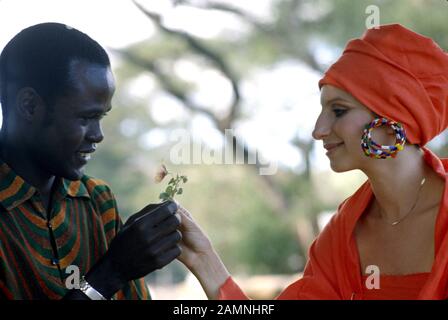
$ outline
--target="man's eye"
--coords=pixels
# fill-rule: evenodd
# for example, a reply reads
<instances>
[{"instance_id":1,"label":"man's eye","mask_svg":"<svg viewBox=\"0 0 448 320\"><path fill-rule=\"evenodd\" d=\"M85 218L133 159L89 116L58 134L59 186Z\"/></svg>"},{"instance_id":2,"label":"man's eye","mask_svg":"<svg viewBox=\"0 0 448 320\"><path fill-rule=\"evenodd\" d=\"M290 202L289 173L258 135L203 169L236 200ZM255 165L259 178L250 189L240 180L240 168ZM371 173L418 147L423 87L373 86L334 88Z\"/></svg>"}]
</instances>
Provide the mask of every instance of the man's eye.
<instances>
[{"instance_id":1,"label":"man's eye","mask_svg":"<svg viewBox=\"0 0 448 320\"><path fill-rule=\"evenodd\" d=\"M109 113L106 113L102 114L98 114L85 116L81 116L81 118L83 121L96 120L100 120L104 118Z\"/></svg>"}]
</instances>

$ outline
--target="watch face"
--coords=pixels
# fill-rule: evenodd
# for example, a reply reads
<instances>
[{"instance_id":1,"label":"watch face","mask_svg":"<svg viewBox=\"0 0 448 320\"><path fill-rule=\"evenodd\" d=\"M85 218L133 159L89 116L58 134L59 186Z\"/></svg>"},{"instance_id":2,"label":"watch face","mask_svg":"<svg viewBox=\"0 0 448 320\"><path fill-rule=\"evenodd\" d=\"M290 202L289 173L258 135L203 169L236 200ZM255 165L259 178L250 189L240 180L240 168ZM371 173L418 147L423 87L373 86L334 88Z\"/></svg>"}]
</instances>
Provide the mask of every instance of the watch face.
<instances>
[{"instance_id":1,"label":"watch face","mask_svg":"<svg viewBox=\"0 0 448 320\"><path fill-rule=\"evenodd\" d=\"M100 293L94 288L83 278L81 279L79 286L79 290L80 290L88 297L92 300L106 300L102 294Z\"/></svg>"},{"instance_id":2,"label":"watch face","mask_svg":"<svg viewBox=\"0 0 448 320\"><path fill-rule=\"evenodd\" d=\"M88 289L89 286L88 283L84 280L83 279L80 283L80 290L84 291Z\"/></svg>"}]
</instances>

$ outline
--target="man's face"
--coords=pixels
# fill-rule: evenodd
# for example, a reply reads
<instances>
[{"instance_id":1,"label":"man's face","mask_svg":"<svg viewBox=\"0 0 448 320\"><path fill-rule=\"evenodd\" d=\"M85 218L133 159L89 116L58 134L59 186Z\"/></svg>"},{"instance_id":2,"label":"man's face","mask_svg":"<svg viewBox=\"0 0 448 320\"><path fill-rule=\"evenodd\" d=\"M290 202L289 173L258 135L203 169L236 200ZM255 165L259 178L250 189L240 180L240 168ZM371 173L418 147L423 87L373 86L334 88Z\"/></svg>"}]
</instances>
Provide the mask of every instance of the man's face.
<instances>
[{"instance_id":1,"label":"man's face","mask_svg":"<svg viewBox=\"0 0 448 320\"><path fill-rule=\"evenodd\" d=\"M103 67L96 64L75 61L70 65L72 82L74 83L73 90L67 95L57 99L54 105L44 108L33 124L32 132L33 136L31 139L34 158L44 172L76 181L82 177L84 168L97 146L104 138L101 127L100 122L103 117L111 108L111 101L115 88L114 80L110 68Z\"/></svg>"}]
</instances>

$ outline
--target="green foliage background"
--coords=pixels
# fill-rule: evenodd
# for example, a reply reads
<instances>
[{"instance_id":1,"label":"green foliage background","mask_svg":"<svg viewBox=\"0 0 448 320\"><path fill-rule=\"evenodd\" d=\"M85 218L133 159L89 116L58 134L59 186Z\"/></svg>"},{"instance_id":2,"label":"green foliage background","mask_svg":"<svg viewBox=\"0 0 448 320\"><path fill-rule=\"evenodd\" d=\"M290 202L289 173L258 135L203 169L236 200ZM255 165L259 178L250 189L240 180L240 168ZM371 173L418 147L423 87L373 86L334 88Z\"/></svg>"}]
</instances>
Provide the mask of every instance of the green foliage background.
<instances>
[{"instance_id":1,"label":"green foliage background","mask_svg":"<svg viewBox=\"0 0 448 320\"><path fill-rule=\"evenodd\" d=\"M311 165L308 171L282 167L274 177L275 189L285 200L287 205L281 213L273 207L265 185L253 169L247 166L207 166L203 165L173 166L168 161L171 143L151 149L145 148L141 142L142 135L157 127L169 131L175 128L188 128L195 111L187 111L188 119L159 124L151 117L151 101L131 99L128 92L131 81L141 74L150 75L155 81L157 91L167 90L150 71L121 57L114 70L117 80L117 89L113 110L104 122L105 139L88 169L88 173L109 182L116 194L123 219L149 203L158 201L158 195L165 187L165 182L157 186L153 181L153 175L160 163L165 162L170 171L189 176L182 195L178 198L193 214L210 236L217 249L232 272L252 274L275 273L295 273L303 269L307 250L299 240L298 224L314 218L318 212L335 209L340 201L354 191L362 179L348 179L336 186L328 177L329 173L315 173ZM323 71L328 66L317 61L313 49L316 43L329 47L336 57L348 40L360 36L365 30L366 6L377 5L380 9L381 24L398 22L437 41L444 48L448 48L448 34L447 30L448 2L440 0L277 0L272 2L270 20L261 22L261 28L249 23L248 31L237 37L219 37L215 39L199 40L220 55L234 72L236 80L241 81L261 68L268 68L281 61L291 59L305 63L315 71ZM127 51L155 64L163 70L173 82L176 88L188 94L195 91L195 85L180 79L175 73L173 64L180 59L189 59L201 66L211 67L210 62L191 50L186 41L160 31L144 42L131 47ZM185 276L185 270L178 264L173 264L155 276L165 272L170 273L176 282ZM243 120L251 117L258 110L249 108L243 104L243 108L234 120ZM441 155L448 154L447 144L443 143L436 151ZM122 130L126 120L133 130ZM141 1L148 9L152 3ZM177 1L188 5L195 1Z\"/></svg>"}]
</instances>

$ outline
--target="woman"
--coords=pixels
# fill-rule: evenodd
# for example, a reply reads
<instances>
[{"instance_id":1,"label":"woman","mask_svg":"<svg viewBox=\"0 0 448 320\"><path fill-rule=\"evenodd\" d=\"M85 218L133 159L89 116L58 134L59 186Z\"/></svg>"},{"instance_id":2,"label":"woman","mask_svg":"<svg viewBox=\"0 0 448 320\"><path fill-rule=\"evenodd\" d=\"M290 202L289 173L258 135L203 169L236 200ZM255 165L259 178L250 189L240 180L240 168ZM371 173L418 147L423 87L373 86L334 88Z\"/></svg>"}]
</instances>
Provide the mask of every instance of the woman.
<instances>
[{"instance_id":1,"label":"woman","mask_svg":"<svg viewBox=\"0 0 448 320\"><path fill-rule=\"evenodd\" d=\"M322 110L316 122L312 137L322 141L333 170L337 173L360 168L369 178L356 192L339 206L338 211L311 246L303 277L285 289L280 295L279 299L448 299L448 199L447 182L448 160L440 159L423 146L448 126L448 55L429 39L396 24L368 30L362 38L350 41L339 60L329 69L320 81ZM210 299L243 299L247 298L230 276L208 239L185 210L181 210L183 239L183 252L180 259L198 278ZM379 271L379 283L372 287L368 277L371 269Z\"/></svg>"}]
</instances>

